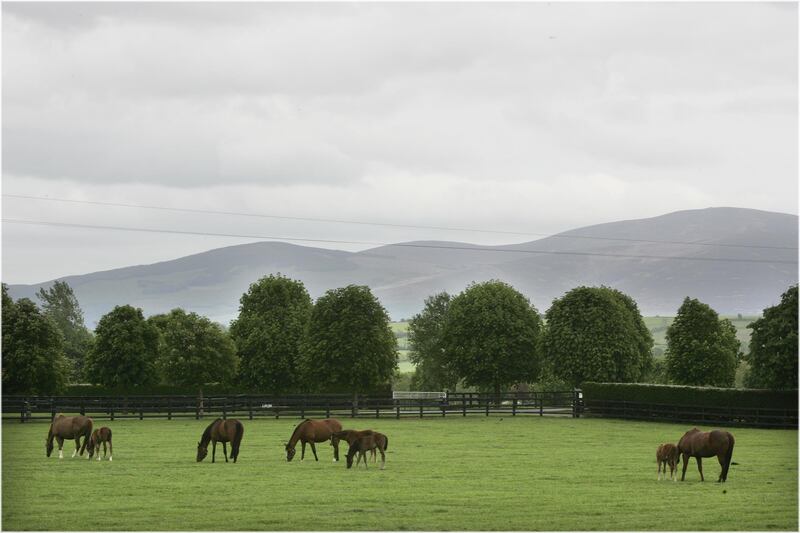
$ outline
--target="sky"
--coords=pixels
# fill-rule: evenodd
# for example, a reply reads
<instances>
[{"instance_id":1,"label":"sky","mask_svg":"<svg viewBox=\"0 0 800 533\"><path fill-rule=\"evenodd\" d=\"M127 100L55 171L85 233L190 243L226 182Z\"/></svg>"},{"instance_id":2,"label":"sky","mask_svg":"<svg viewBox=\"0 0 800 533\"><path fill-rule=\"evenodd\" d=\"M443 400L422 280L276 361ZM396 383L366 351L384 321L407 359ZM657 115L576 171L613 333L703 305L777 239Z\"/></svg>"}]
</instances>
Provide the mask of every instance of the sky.
<instances>
[{"instance_id":1,"label":"sky","mask_svg":"<svg viewBox=\"0 0 800 533\"><path fill-rule=\"evenodd\" d=\"M796 3L131 3L2 3L2 280L7 283L36 283L63 276L160 261L268 237L293 238L296 244L355 250L390 241L437 240L495 244L530 241L548 234L611 221L649 217L686 209L731 206L798 214L798 16ZM202 211L194 212L138 208L131 205ZM113 230L108 227L156 230L147 232Z\"/></svg>"}]
</instances>

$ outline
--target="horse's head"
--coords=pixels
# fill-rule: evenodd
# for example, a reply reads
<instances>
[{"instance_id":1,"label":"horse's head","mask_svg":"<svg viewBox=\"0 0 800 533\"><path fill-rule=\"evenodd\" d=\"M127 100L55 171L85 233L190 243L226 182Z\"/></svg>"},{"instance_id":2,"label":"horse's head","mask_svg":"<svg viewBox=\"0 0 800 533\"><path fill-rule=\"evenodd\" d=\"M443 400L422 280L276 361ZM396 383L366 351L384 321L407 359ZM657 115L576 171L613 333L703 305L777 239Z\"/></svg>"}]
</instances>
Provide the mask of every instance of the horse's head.
<instances>
[{"instance_id":1,"label":"horse's head","mask_svg":"<svg viewBox=\"0 0 800 533\"><path fill-rule=\"evenodd\" d=\"M288 443L285 443L285 448L287 455L287 461L291 462L296 452L295 448L290 446Z\"/></svg>"},{"instance_id":2,"label":"horse's head","mask_svg":"<svg viewBox=\"0 0 800 533\"><path fill-rule=\"evenodd\" d=\"M196 458L197 462L201 462L207 455L207 446L208 445L204 446L199 442L198 441L197 450L197 456Z\"/></svg>"},{"instance_id":3,"label":"horse's head","mask_svg":"<svg viewBox=\"0 0 800 533\"><path fill-rule=\"evenodd\" d=\"M92 437L89 438L86 443L86 450L90 459L92 458L94 453L95 447L95 439L93 434Z\"/></svg>"},{"instance_id":4,"label":"horse's head","mask_svg":"<svg viewBox=\"0 0 800 533\"><path fill-rule=\"evenodd\" d=\"M46 456L49 458L54 448L54 446L52 440L46 440Z\"/></svg>"},{"instance_id":5,"label":"horse's head","mask_svg":"<svg viewBox=\"0 0 800 533\"><path fill-rule=\"evenodd\" d=\"M355 445L350 447L346 456L346 460L347 468L349 469L352 467L353 463L353 458L355 455L357 445L356 447Z\"/></svg>"}]
</instances>

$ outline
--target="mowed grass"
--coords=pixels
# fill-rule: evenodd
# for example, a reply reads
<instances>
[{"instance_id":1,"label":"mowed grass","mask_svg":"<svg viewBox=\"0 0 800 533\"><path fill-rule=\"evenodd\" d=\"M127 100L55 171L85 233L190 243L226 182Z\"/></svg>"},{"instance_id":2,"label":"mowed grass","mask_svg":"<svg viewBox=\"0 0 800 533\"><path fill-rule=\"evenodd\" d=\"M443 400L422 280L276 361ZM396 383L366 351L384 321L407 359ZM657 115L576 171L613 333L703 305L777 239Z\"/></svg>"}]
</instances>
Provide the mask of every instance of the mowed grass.
<instances>
[{"instance_id":1,"label":"mowed grass","mask_svg":"<svg viewBox=\"0 0 800 533\"><path fill-rule=\"evenodd\" d=\"M797 430L732 429L737 441L727 484L718 484L719 466L715 458L704 461L706 481L701 484L694 459L689 466L686 482L656 481L655 449L660 442L676 442L688 427L680 425L594 419L477 416L415 419L341 419L346 428L373 428L389 435L386 470L375 467L347 470L343 462L333 463L329 444L317 445L320 462L315 462L308 448L305 461L286 462L282 443L287 440L298 419L244 421L245 429L239 464L225 463L219 446L216 464L195 462L196 442L209 420L97 421L114 429L114 462L69 458L75 445L65 442L65 459L45 458L46 423L3 422L2 526L7 530L648 530L798 530L798 493Z\"/></svg>"}]
</instances>

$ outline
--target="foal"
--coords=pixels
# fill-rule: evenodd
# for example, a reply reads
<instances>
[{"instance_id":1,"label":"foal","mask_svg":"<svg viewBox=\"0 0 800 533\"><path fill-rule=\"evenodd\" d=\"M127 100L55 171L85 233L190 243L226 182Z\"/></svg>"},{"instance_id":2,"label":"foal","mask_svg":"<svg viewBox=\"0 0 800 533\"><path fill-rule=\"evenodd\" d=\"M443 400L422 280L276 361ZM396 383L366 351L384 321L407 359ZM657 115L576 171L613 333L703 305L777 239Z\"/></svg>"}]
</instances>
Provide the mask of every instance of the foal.
<instances>
[{"instance_id":1,"label":"foal","mask_svg":"<svg viewBox=\"0 0 800 533\"><path fill-rule=\"evenodd\" d=\"M388 446L388 438L384 435L371 430L359 431L347 430L349 431L337 432L335 435L348 441L350 445L347 455L347 469L351 468L353 463L353 457L357 452L359 455L356 465L362 458L367 469L367 461L366 452L377 449L381 455L381 469L385 469L385 450Z\"/></svg>"},{"instance_id":2,"label":"foal","mask_svg":"<svg viewBox=\"0 0 800 533\"><path fill-rule=\"evenodd\" d=\"M658 471L658 480L661 480L662 466L665 481L667 464L670 469L670 478L677 482L677 465L680 460L680 455L677 446L671 443L666 443L658 446L656 457L657 457Z\"/></svg>"},{"instance_id":3,"label":"foal","mask_svg":"<svg viewBox=\"0 0 800 533\"><path fill-rule=\"evenodd\" d=\"M90 460L96 450L97 456L97 460L100 461L101 459L99 452L101 442L103 446L103 454L104 458L108 454L109 461L113 460L112 432L110 428L106 427L102 427L94 431L89 440L89 443L87 447L88 453L88 457Z\"/></svg>"},{"instance_id":4,"label":"foal","mask_svg":"<svg viewBox=\"0 0 800 533\"><path fill-rule=\"evenodd\" d=\"M345 430L334 433L331 437L331 445L338 445L339 440L344 439L350 447L360 437L368 435L374 435L376 446L370 450L373 462L377 462L377 450L381 448L384 452L388 447L388 438L383 434L379 432L371 430L355 431L357 430ZM356 462L356 466L358 465L361 459L364 454L360 454ZM366 458L364 455L364 459L366 463Z\"/></svg>"}]
</instances>

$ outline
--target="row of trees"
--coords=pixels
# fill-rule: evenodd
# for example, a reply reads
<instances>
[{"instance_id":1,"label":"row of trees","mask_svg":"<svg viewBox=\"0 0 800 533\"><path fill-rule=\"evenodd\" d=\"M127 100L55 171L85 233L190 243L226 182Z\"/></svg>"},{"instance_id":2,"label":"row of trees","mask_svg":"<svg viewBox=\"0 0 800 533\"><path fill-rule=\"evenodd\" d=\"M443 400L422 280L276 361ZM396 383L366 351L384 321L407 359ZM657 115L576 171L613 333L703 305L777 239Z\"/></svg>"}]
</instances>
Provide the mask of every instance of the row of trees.
<instances>
[{"instance_id":1,"label":"row of trees","mask_svg":"<svg viewBox=\"0 0 800 533\"><path fill-rule=\"evenodd\" d=\"M497 280L471 286L453 299L445 292L427 298L423 311L411 319L409 326L410 357L417 367L412 386L422 389L452 389L459 383L485 390L498 390L513 385L538 381L540 385L551 383L576 386L585 381L610 382L653 382L658 375L673 384L730 387L734 385L737 366L745 358L751 367L745 384L751 387L785 389L796 388L798 363L797 334L797 286L791 287L782 297L781 304L764 310L764 317L748 326L753 330L750 354L743 358L733 324L696 299L686 297L666 335L668 347L663 361L656 361L652 355L653 340L634 301L620 291L606 287L577 287L553 302L543 321L529 301L511 287Z\"/></svg>"},{"instance_id":2,"label":"row of trees","mask_svg":"<svg viewBox=\"0 0 800 533\"><path fill-rule=\"evenodd\" d=\"M350 286L330 291L313 303L302 282L274 274L256 281L240 299L239 314L228 330L204 317L180 309L146 318L140 309L121 305L101 318L93 336L85 327L77 300L67 284L58 281L48 290L40 290L41 310L29 299L12 301L3 285L3 386L6 393L52 393L70 381L84 380L114 388L134 388L160 383L201 389L205 383L231 383L247 389L280 393L308 391L368 392L388 386L397 367L397 346L386 311L366 286ZM472 284L454 298L444 292L430 297L408 326L412 361L417 364L413 384L418 389L453 389L459 385L497 392L512 385L529 383L575 385L587 380L620 382L651 381L659 374L678 384L732 386L741 354L733 325L697 299L685 299L667 333L668 349L662 362L652 358L653 340L633 299L609 287L577 287L554 302L543 318L528 299L503 281ZM753 330L747 386L770 388L794 388L797 378L797 286L785 292L779 305L765 310L763 317L749 326Z\"/></svg>"},{"instance_id":3,"label":"row of trees","mask_svg":"<svg viewBox=\"0 0 800 533\"><path fill-rule=\"evenodd\" d=\"M162 383L201 390L206 383L236 384L248 389L278 393L295 392L367 392L389 385L397 367L397 345L385 310L367 287L354 285L326 292L314 304L302 283L279 275L266 277L251 285L240 301L240 312L229 331L205 317L179 309L145 318L142 311L129 305L117 306L99 320L93 337L89 332L80 355L68 351L70 331L64 332L59 322L51 316L46 298L39 294L44 303L42 311L28 298L12 302L3 284L3 386L6 393L54 393L76 377L107 387L125 390ZM82 326L82 315L69 285L57 281L56 290L69 296L60 300L62 307L72 308L72 323Z\"/></svg>"}]
</instances>

